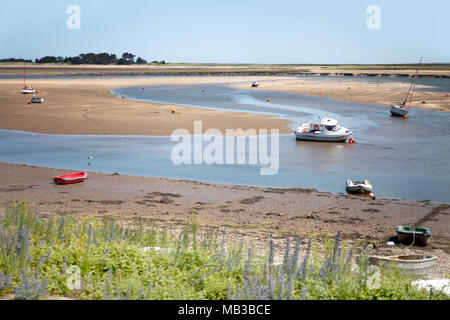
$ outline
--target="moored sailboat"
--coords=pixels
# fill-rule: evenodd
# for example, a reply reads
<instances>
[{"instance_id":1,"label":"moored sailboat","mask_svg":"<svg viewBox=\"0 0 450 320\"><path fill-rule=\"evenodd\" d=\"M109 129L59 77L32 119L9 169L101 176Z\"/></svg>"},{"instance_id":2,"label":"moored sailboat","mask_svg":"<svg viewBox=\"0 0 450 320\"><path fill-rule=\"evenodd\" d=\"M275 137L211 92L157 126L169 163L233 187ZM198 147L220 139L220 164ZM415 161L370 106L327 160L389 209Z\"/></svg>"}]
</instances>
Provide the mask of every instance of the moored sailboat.
<instances>
[{"instance_id":1,"label":"moored sailboat","mask_svg":"<svg viewBox=\"0 0 450 320\"><path fill-rule=\"evenodd\" d=\"M390 108L391 115L394 116L406 117L409 112L412 98L414 92L419 68L423 58L422 56L420 60L415 75L414 80L411 84L409 88L408 92L404 100L401 104L397 105L391 105ZM405 107L405 106L409 96L409 103L408 107ZM410 94L411 91L411 96Z\"/></svg>"}]
</instances>

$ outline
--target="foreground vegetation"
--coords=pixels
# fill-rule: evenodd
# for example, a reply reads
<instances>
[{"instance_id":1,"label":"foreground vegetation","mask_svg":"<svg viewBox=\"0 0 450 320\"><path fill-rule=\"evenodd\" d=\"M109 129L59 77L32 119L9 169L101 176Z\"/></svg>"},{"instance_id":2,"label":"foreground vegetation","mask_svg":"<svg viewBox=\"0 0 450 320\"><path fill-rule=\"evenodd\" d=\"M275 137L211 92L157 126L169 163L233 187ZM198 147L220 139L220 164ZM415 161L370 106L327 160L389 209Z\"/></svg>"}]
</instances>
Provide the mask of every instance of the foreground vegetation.
<instances>
[{"instance_id":1,"label":"foreground vegetation","mask_svg":"<svg viewBox=\"0 0 450 320\"><path fill-rule=\"evenodd\" d=\"M449 299L443 294L416 290L409 279L401 277L397 270L382 271L379 286L373 288L367 260L361 252L354 255L354 249L342 245L339 232L335 239L325 241L323 254L319 254L317 246L310 238L305 249L297 238L292 245L288 237L282 263L275 263L275 244L271 239L266 254L259 255L239 244L228 242L224 233L217 235L216 229L199 237L197 214L193 215L192 220L178 236L163 229L145 228L141 225L122 227L109 220L98 220L72 216L56 216L45 218L24 203L19 202L6 205L0 214L0 295L22 299L45 299L48 295L71 297L77 299L299 299ZM300 260L300 250L305 252Z\"/></svg>"}]
</instances>

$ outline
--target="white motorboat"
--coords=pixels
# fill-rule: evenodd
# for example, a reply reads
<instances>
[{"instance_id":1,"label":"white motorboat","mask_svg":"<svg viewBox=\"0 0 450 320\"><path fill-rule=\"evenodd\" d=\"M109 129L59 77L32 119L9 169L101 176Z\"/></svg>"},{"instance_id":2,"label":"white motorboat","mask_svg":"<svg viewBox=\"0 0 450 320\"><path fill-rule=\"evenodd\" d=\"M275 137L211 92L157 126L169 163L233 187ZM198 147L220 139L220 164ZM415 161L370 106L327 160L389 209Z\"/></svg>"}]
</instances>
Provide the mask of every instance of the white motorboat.
<instances>
[{"instance_id":1,"label":"white motorboat","mask_svg":"<svg viewBox=\"0 0 450 320\"><path fill-rule=\"evenodd\" d=\"M32 102L30 103L42 103L44 102L44 98L37 97L34 95L33 95L30 101Z\"/></svg>"},{"instance_id":2,"label":"white motorboat","mask_svg":"<svg viewBox=\"0 0 450 320\"><path fill-rule=\"evenodd\" d=\"M362 193L366 192L369 193L372 191L372 187L371 183L367 180L361 181L353 181L349 179L347 179L346 182L346 190L351 193Z\"/></svg>"},{"instance_id":3,"label":"white motorboat","mask_svg":"<svg viewBox=\"0 0 450 320\"><path fill-rule=\"evenodd\" d=\"M310 141L333 142L345 142L352 133L348 128L342 127L338 124L337 120L330 118L322 118L319 123L315 123L303 124L297 128L296 133L296 140Z\"/></svg>"},{"instance_id":4,"label":"white motorboat","mask_svg":"<svg viewBox=\"0 0 450 320\"><path fill-rule=\"evenodd\" d=\"M394 116L406 117L409 112L413 94L415 89L416 82L419 68L423 57L422 57L419 62L415 75L414 80L411 84L408 90L408 92L404 100L401 104L397 105L391 105L390 108L391 115ZM405 106L407 102L409 96L409 103L408 107L405 107Z\"/></svg>"}]
</instances>

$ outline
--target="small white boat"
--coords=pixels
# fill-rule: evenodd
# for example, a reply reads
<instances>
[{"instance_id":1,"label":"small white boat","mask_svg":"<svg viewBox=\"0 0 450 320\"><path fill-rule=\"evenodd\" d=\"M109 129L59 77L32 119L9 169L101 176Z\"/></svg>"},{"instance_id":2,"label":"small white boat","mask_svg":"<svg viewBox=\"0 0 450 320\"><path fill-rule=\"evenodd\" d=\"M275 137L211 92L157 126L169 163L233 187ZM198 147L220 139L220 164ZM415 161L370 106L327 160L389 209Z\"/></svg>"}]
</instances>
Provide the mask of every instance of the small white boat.
<instances>
[{"instance_id":1,"label":"small white boat","mask_svg":"<svg viewBox=\"0 0 450 320\"><path fill-rule=\"evenodd\" d=\"M261 84L255 81L253 81L251 86L253 87L257 87Z\"/></svg>"},{"instance_id":2,"label":"small white boat","mask_svg":"<svg viewBox=\"0 0 450 320\"><path fill-rule=\"evenodd\" d=\"M36 90L30 86L25 86L25 87L21 89L21 92L24 94L32 94L36 92Z\"/></svg>"},{"instance_id":3,"label":"small white boat","mask_svg":"<svg viewBox=\"0 0 450 320\"><path fill-rule=\"evenodd\" d=\"M30 103L42 103L44 102L44 98L40 98L35 96L34 94L30 101L32 102Z\"/></svg>"},{"instance_id":4,"label":"small white boat","mask_svg":"<svg viewBox=\"0 0 450 320\"><path fill-rule=\"evenodd\" d=\"M346 182L346 190L351 193L362 193L366 192L369 193L372 191L372 187L371 183L367 180L361 181L353 181L349 179L347 179Z\"/></svg>"},{"instance_id":5,"label":"small white boat","mask_svg":"<svg viewBox=\"0 0 450 320\"><path fill-rule=\"evenodd\" d=\"M21 90L21 93L26 94L32 94L36 92L37 92L37 90L33 88L29 85L26 85L26 78L25 63L24 65L24 86Z\"/></svg>"},{"instance_id":6,"label":"small white boat","mask_svg":"<svg viewBox=\"0 0 450 320\"><path fill-rule=\"evenodd\" d=\"M391 105L390 107L390 111L392 116L399 116L403 117L407 115L410 109L400 105Z\"/></svg>"},{"instance_id":7,"label":"small white boat","mask_svg":"<svg viewBox=\"0 0 450 320\"><path fill-rule=\"evenodd\" d=\"M337 120L330 118L322 118L319 123L315 123L303 124L297 128L296 133L296 140L310 141L333 142L345 142L352 133L348 128L342 127L338 124Z\"/></svg>"}]
</instances>

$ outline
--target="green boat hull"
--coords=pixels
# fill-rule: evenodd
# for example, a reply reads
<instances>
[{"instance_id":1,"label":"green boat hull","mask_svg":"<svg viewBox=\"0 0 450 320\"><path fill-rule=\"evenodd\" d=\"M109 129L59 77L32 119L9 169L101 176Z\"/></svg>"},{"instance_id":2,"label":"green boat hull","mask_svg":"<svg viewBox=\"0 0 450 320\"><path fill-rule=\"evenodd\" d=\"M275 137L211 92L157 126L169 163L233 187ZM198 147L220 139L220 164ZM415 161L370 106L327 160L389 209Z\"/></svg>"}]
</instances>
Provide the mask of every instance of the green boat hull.
<instances>
[{"instance_id":1,"label":"green boat hull","mask_svg":"<svg viewBox=\"0 0 450 320\"><path fill-rule=\"evenodd\" d=\"M399 243L407 245L413 245L424 246L428 245L431 235L431 230L427 228L415 227L402 226L398 226L396 229Z\"/></svg>"}]
</instances>

